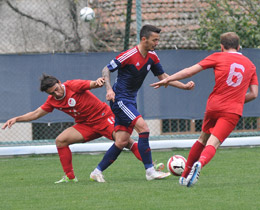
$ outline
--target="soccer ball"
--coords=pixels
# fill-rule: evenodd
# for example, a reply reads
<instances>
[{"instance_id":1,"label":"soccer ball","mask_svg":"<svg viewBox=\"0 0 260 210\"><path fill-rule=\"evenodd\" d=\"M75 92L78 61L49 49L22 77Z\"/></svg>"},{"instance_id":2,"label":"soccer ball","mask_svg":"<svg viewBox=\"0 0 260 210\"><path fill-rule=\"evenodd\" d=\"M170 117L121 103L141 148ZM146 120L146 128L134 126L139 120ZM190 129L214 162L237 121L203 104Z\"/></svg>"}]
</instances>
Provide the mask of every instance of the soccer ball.
<instances>
[{"instance_id":1,"label":"soccer ball","mask_svg":"<svg viewBox=\"0 0 260 210\"><path fill-rule=\"evenodd\" d=\"M186 160L183 156L179 155L175 155L170 158L169 159L167 163L167 168L170 173L171 171L171 174L177 176L181 176L182 172L184 171L185 167L187 161Z\"/></svg>"},{"instance_id":2,"label":"soccer ball","mask_svg":"<svg viewBox=\"0 0 260 210\"><path fill-rule=\"evenodd\" d=\"M81 9L80 12L80 16L81 20L85 21L86 22L93 20L95 17L95 13L92 8L88 7L85 7Z\"/></svg>"}]
</instances>

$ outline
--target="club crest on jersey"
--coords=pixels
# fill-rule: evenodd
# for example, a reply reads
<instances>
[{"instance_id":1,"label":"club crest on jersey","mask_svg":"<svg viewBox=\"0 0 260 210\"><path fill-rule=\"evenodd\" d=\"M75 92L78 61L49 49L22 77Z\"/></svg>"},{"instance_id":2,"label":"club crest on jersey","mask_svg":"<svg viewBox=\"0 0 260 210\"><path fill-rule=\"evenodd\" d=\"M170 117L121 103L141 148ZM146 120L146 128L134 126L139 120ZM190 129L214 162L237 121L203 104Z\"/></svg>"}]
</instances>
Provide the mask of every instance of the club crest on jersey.
<instances>
[{"instance_id":1,"label":"club crest on jersey","mask_svg":"<svg viewBox=\"0 0 260 210\"><path fill-rule=\"evenodd\" d=\"M148 72L151 68L151 64L147 65L147 70Z\"/></svg>"},{"instance_id":2,"label":"club crest on jersey","mask_svg":"<svg viewBox=\"0 0 260 210\"><path fill-rule=\"evenodd\" d=\"M76 100L73 98L69 98L68 100L68 104L70 107L74 107L76 104Z\"/></svg>"}]
</instances>

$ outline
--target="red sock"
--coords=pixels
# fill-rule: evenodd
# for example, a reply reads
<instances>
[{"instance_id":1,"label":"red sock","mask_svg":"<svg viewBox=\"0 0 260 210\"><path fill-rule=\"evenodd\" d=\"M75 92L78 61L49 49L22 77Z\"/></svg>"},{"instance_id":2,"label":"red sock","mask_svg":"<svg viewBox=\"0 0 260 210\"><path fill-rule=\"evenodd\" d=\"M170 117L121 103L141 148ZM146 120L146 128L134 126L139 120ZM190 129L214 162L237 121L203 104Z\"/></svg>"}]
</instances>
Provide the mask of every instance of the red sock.
<instances>
[{"instance_id":1,"label":"red sock","mask_svg":"<svg viewBox=\"0 0 260 210\"><path fill-rule=\"evenodd\" d=\"M181 176L186 178L190 172L191 169L193 165L199 158L201 153L205 147L205 145L204 145L197 140L193 145L191 148L191 149L188 156L187 162L185 168L185 169Z\"/></svg>"},{"instance_id":2,"label":"red sock","mask_svg":"<svg viewBox=\"0 0 260 210\"><path fill-rule=\"evenodd\" d=\"M130 150L131 150L134 155L135 155L138 160L142 161L142 159L138 149L138 143L134 142L132 145Z\"/></svg>"},{"instance_id":3,"label":"red sock","mask_svg":"<svg viewBox=\"0 0 260 210\"><path fill-rule=\"evenodd\" d=\"M60 159L61 164L65 173L69 179L74 179L75 177L72 164L72 154L70 149L67 145L66 147L62 147L58 148L57 146L57 148Z\"/></svg>"},{"instance_id":4,"label":"red sock","mask_svg":"<svg viewBox=\"0 0 260 210\"><path fill-rule=\"evenodd\" d=\"M209 163L210 161L214 156L216 152L216 150L214 146L210 145L208 145L208 147L207 145L201 154L200 159L199 157L199 162L201 162L202 166L202 167Z\"/></svg>"}]
</instances>

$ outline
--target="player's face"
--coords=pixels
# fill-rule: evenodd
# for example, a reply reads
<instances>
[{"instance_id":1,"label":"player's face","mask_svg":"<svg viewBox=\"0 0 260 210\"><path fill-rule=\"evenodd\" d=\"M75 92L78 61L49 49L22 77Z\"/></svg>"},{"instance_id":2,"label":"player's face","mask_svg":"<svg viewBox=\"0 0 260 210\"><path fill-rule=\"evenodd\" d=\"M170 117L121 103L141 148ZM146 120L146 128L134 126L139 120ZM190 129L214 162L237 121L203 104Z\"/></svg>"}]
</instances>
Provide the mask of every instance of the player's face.
<instances>
[{"instance_id":1,"label":"player's face","mask_svg":"<svg viewBox=\"0 0 260 210\"><path fill-rule=\"evenodd\" d=\"M151 51L155 50L156 46L158 45L160 36L159 35L158 33L153 32L151 33L149 38L145 40L145 47L147 51Z\"/></svg>"},{"instance_id":2,"label":"player's face","mask_svg":"<svg viewBox=\"0 0 260 210\"><path fill-rule=\"evenodd\" d=\"M64 89L61 84L60 82L58 83L57 83L53 86L47 89L46 92L47 93L50 95L54 96L56 99L62 98L64 95Z\"/></svg>"}]
</instances>

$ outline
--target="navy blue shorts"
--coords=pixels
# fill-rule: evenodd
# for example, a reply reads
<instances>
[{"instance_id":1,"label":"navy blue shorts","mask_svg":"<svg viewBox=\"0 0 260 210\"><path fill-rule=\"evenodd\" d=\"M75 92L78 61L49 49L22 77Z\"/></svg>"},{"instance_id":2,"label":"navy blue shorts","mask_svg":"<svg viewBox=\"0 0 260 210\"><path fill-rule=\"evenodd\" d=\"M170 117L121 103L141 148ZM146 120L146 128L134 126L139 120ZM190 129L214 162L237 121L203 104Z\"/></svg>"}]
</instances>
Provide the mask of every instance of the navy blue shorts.
<instances>
[{"instance_id":1,"label":"navy blue shorts","mask_svg":"<svg viewBox=\"0 0 260 210\"><path fill-rule=\"evenodd\" d=\"M140 114L137 110L137 104L131 101L124 101L120 100L114 102L110 101L110 106L115 116L115 131L119 130L123 130L129 132L131 135L134 126L138 118L142 116Z\"/></svg>"}]
</instances>

